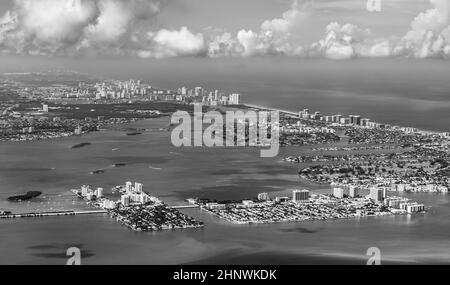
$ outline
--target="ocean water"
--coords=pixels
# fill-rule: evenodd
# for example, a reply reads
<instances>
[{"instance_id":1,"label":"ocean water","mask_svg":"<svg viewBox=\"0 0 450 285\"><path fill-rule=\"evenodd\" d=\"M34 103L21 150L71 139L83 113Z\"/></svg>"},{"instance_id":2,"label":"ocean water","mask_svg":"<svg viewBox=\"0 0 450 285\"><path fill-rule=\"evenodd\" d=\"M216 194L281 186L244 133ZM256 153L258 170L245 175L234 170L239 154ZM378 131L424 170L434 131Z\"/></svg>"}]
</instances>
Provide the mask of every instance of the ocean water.
<instances>
[{"instance_id":1,"label":"ocean water","mask_svg":"<svg viewBox=\"0 0 450 285\"><path fill-rule=\"evenodd\" d=\"M346 61L338 61L315 59L295 59L283 57L272 57L268 58L234 59L220 59L209 61L192 60L185 62L172 61L164 64L154 63L142 66L136 63L137 68L131 70L111 67L111 76L126 79L132 76L158 86L176 89L182 86L203 86L211 90L218 89L242 94L242 100L247 103L262 105L294 111L298 111L307 108L313 111L320 111L324 114L359 114L379 122L420 128L425 130L450 131L450 83L448 76L450 69L448 62L440 60L388 59L362 59ZM187 73L185 67L190 68Z\"/></svg>"},{"instance_id":2,"label":"ocean water","mask_svg":"<svg viewBox=\"0 0 450 285\"><path fill-rule=\"evenodd\" d=\"M450 200L448 195L424 194L410 194L406 196L433 207L429 213L409 216L384 217L350 220L322 221L265 225L233 225L195 209L183 211L207 223L204 229L181 230L149 233L136 233L122 226L105 215L6 220L0 220L0 264L65 264L67 247L78 246L82 251L82 264L263 264L268 263L291 264L365 264L368 258L365 253L369 247L380 247L383 263L450 263ZM260 192L268 192L272 195L289 195L292 188L307 188L318 194L330 191L328 187L302 182L297 177L297 165L281 162L284 156L308 152L308 148L283 148L277 158L260 158L258 149L228 148L213 149L195 148L174 148L170 142L170 132L154 130L139 136L126 136L125 131L118 130L94 133L81 137L75 137L46 141L0 144L0 209L24 212L36 210L87 209L85 205L72 196L69 190L84 184L105 188L107 195L111 195L109 188L129 180L143 182L146 191L161 198L171 205L184 204L184 199L195 196L222 199L239 199L253 197ZM42 191L43 195L35 200L18 204L7 202L7 196L31 190ZM151 129L168 127L168 118L137 122L133 126ZM70 147L81 142L91 142L92 145L76 149ZM90 175L90 171L104 169L104 174ZM125 167L112 167L116 163L126 163Z\"/></svg>"}]
</instances>

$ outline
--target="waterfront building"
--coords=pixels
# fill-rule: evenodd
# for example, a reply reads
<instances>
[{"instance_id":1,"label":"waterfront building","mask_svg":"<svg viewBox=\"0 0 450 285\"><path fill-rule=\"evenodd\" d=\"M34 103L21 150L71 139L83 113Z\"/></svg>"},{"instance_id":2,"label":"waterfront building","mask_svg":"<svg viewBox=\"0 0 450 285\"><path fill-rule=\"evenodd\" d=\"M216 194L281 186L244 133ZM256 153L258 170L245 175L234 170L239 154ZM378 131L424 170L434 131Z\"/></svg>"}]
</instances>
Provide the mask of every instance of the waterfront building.
<instances>
[{"instance_id":1,"label":"waterfront building","mask_svg":"<svg viewBox=\"0 0 450 285\"><path fill-rule=\"evenodd\" d=\"M269 194L267 193L259 193L258 196L258 200L261 201L266 201L270 200Z\"/></svg>"},{"instance_id":2,"label":"waterfront building","mask_svg":"<svg viewBox=\"0 0 450 285\"><path fill-rule=\"evenodd\" d=\"M337 198L342 199L344 196L344 189L340 188L333 188L333 196Z\"/></svg>"},{"instance_id":3,"label":"waterfront building","mask_svg":"<svg viewBox=\"0 0 450 285\"><path fill-rule=\"evenodd\" d=\"M94 192L96 193L94 193L97 198L102 198L104 196L103 193L103 188L99 188Z\"/></svg>"},{"instance_id":4,"label":"waterfront building","mask_svg":"<svg viewBox=\"0 0 450 285\"><path fill-rule=\"evenodd\" d=\"M94 200L94 193L92 192L88 192L86 196L86 198L89 202L90 201Z\"/></svg>"},{"instance_id":5,"label":"waterfront building","mask_svg":"<svg viewBox=\"0 0 450 285\"><path fill-rule=\"evenodd\" d=\"M207 208L212 210L213 209L223 209L227 206L225 204L211 203L207 203L206 206Z\"/></svg>"},{"instance_id":6,"label":"waterfront building","mask_svg":"<svg viewBox=\"0 0 450 285\"><path fill-rule=\"evenodd\" d=\"M89 186L82 186L81 191L81 195L84 197L88 196L87 195L90 191Z\"/></svg>"},{"instance_id":7,"label":"waterfront building","mask_svg":"<svg viewBox=\"0 0 450 285\"><path fill-rule=\"evenodd\" d=\"M340 121L341 124L346 125L350 124L351 122L350 118L341 118Z\"/></svg>"},{"instance_id":8,"label":"waterfront building","mask_svg":"<svg viewBox=\"0 0 450 285\"><path fill-rule=\"evenodd\" d=\"M358 196L359 195L358 190L356 186L351 185L350 187L349 185L349 197L354 198Z\"/></svg>"},{"instance_id":9,"label":"waterfront building","mask_svg":"<svg viewBox=\"0 0 450 285\"><path fill-rule=\"evenodd\" d=\"M294 190L293 193L293 197L292 201L298 203L298 202L307 201L309 199L310 195L310 191L306 190Z\"/></svg>"},{"instance_id":10,"label":"waterfront building","mask_svg":"<svg viewBox=\"0 0 450 285\"><path fill-rule=\"evenodd\" d=\"M399 197L390 197L384 200L385 204L386 205L393 208L399 209L403 208L401 206L402 204L405 205L408 203L408 199L407 198Z\"/></svg>"},{"instance_id":11,"label":"waterfront building","mask_svg":"<svg viewBox=\"0 0 450 285\"><path fill-rule=\"evenodd\" d=\"M387 189L374 187L370 189L370 198L378 202L382 202L386 196L385 197L386 190Z\"/></svg>"},{"instance_id":12,"label":"waterfront building","mask_svg":"<svg viewBox=\"0 0 450 285\"><path fill-rule=\"evenodd\" d=\"M289 197L276 197L275 200L277 203L283 203L289 201Z\"/></svg>"},{"instance_id":13,"label":"waterfront building","mask_svg":"<svg viewBox=\"0 0 450 285\"><path fill-rule=\"evenodd\" d=\"M240 103L240 94L238 94L234 93L229 96L229 104L232 105L239 105Z\"/></svg>"},{"instance_id":14,"label":"waterfront building","mask_svg":"<svg viewBox=\"0 0 450 285\"><path fill-rule=\"evenodd\" d=\"M350 120L350 123L354 125L361 125L361 116L357 115L351 115L349 116Z\"/></svg>"},{"instance_id":15,"label":"waterfront building","mask_svg":"<svg viewBox=\"0 0 450 285\"><path fill-rule=\"evenodd\" d=\"M406 211L409 213L412 213L421 212L425 210L425 206L422 204L412 203L408 203L406 207Z\"/></svg>"},{"instance_id":16,"label":"waterfront building","mask_svg":"<svg viewBox=\"0 0 450 285\"><path fill-rule=\"evenodd\" d=\"M365 118L361 120L361 126L368 127L370 122L370 119L366 118Z\"/></svg>"},{"instance_id":17,"label":"waterfront building","mask_svg":"<svg viewBox=\"0 0 450 285\"><path fill-rule=\"evenodd\" d=\"M141 183L136 182L135 185L135 189L133 190L137 193L142 193L143 191L143 184Z\"/></svg>"},{"instance_id":18,"label":"waterfront building","mask_svg":"<svg viewBox=\"0 0 450 285\"><path fill-rule=\"evenodd\" d=\"M122 195L121 198L121 202L122 206L127 207L130 205L130 196L128 195Z\"/></svg>"},{"instance_id":19,"label":"waterfront building","mask_svg":"<svg viewBox=\"0 0 450 285\"><path fill-rule=\"evenodd\" d=\"M132 191L132 187L133 189L132 184L133 186L132 182L126 182L125 189L127 193L131 193Z\"/></svg>"},{"instance_id":20,"label":"waterfront building","mask_svg":"<svg viewBox=\"0 0 450 285\"><path fill-rule=\"evenodd\" d=\"M43 104L43 111L44 113L48 113L49 112L49 108L47 104Z\"/></svg>"}]
</instances>

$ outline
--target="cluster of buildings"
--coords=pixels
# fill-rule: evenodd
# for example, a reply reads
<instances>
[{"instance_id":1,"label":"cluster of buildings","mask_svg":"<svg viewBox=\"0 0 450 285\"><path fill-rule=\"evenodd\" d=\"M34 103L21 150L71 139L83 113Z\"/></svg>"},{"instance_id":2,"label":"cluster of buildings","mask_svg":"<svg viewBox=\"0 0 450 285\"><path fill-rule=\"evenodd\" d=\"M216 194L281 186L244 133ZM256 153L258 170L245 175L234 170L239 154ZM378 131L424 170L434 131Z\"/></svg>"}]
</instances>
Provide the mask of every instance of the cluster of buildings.
<instances>
[{"instance_id":1,"label":"cluster of buildings","mask_svg":"<svg viewBox=\"0 0 450 285\"><path fill-rule=\"evenodd\" d=\"M414 192L433 193L448 193L449 190L448 187L441 185L432 184L418 185L406 184L400 183L402 184L397 184L393 185L390 187L390 191L405 192Z\"/></svg>"},{"instance_id":2,"label":"cluster of buildings","mask_svg":"<svg viewBox=\"0 0 450 285\"><path fill-rule=\"evenodd\" d=\"M4 111L0 118L0 141L30 141L66 137L83 134L89 132L98 130L98 120L89 118L82 119L62 117L51 113L49 113L50 107L46 104L42 104L41 107L32 108L25 110L16 111L14 108L18 107L17 105Z\"/></svg>"},{"instance_id":3,"label":"cluster of buildings","mask_svg":"<svg viewBox=\"0 0 450 285\"><path fill-rule=\"evenodd\" d=\"M448 193L450 186L450 179L448 175L450 164L450 152L443 147L437 149L423 148L420 144L409 149L398 152L378 153L326 154L311 156L289 157L284 160L302 163L316 163L300 170L299 174L301 178L318 183L352 185L365 189L370 189L374 184L391 192L413 192L436 193Z\"/></svg>"},{"instance_id":4,"label":"cluster of buildings","mask_svg":"<svg viewBox=\"0 0 450 285\"><path fill-rule=\"evenodd\" d=\"M280 146L299 145L303 145L324 144L336 142L340 140L339 136L336 134L336 130L329 126L324 122L311 120L300 120L295 116L282 114L280 117Z\"/></svg>"},{"instance_id":5,"label":"cluster of buildings","mask_svg":"<svg viewBox=\"0 0 450 285\"><path fill-rule=\"evenodd\" d=\"M183 100L191 100L197 103L201 103L204 105L214 106L223 105L241 105L241 95L236 93L228 94L218 90L209 91L201 87L190 88L182 87L177 90L176 94Z\"/></svg>"},{"instance_id":6,"label":"cluster of buildings","mask_svg":"<svg viewBox=\"0 0 450 285\"><path fill-rule=\"evenodd\" d=\"M119 81L96 83L94 86L96 100L121 99L140 99L152 101L170 101L184 103L201 103L204 105L214 106L225 105L240 105L241 101L241 95L236 93L227 94L218 90L209 91L201 87L190 88L182 87L175 91L171 90L158 89L146 84L142 84L140 80L130 80L125 82Z\"/></svg>"},{"instance_id":7,"label":"cluster of buildings","mask_svg":"<svg viewBox=\"0 0 450 285\"><path fill-rule=\"evenodd\" d=\"M345 125L355 125L371 127L375 127L376 123L371 122L371 120L367 118L363 118L359 115L351 115L345 118L342 114L332 115L322 115L321 112L317 111L313 113L308 109L304 109L304 110L299 112L299 116L301 119L314 120L318 120L330 123L335 123ZM377 127L382 127L381 124Z\"/></svg>"},{"instance_id":8,"label":"cluster of buildings","mask_svg":"<svg viewBox=\"0 0 450 285\"><path fill-rule=\"evenodd\" d=\"M416 202L409 202L409 199L402 197L394 197L396 196L388 197L386 193L390 190L386 187L372 187L369 189L370 193L365 197L372 200L377 203L382 203L386 206L390 208L406 211L408 213L414 213L421 212L425 211L425 206ZM350 198L356 198L360 197L358 192L358 188L353 185L343 185L340 187L334 187L332 191L332 196L339 199Z\"/></svg>"},{"instance_id":9,"label":"cluster of buildings","mask_svg":"<svg viewBox=\"0 0 450 285\"><path fill-rule=\"evenodd\" d=\"M77 87L72 87L62 86L58 89L53 88L41 89L37 92L32 93L36 95L39 93L42 98L47 100L66 99L81 99L94 100L98 102L117 102L127 100L162 101L185 103L201 103L212 106L227 105L239 105L241 102L241 95L236 93L228 94L218 90L209 91L201 87L190 88L182 87L175 91L171 90L152 87L151 85L143 83L139 80L130 79L126 81L115 80L93 83L80 82Z\"/></svg>"},{"instance_id":10,"label":"cluster of buildings","mask_svg":"<svg viewBox=\"0 0 450 285\"><path fill-rule=\"evenodd\" d=\"M323 121L329 123L334 123L342 125L352 125L365 127L372 128L388 128L389 125L373 122L368 118L363 118L359 115L354 115L344 116L340 114L332 115L324 115L320 113L322 112L317 111L313 113L308 109L305 109L299 112L299 117L302 119Z\"/></svg>"},{"instance_id":11,"label":"cluster of buildings","mask_svg":"<svg viewBox=\"0 0 450 285\"><path fill-rule=\"evenodd\" d=\"M316 219L322 220L372 216L379 216L395 214L408 214L422 212L426 210L424 205L419 203L411 202L406 198L400 197L387 197L387 189L374 187L370 190L370 194L364 197L360 195L357 187L353 186L344 185L341 187L333 187L331 195L319 195L311 194L309 190L300 190L296 189L292 191L292 197L278 197L271 199L268 193L262 193L258 194L257 199L249 200L243 200L240 202L216 202L212 203L208 202L203 203L196 199L189 199L190 203L199 203L202 210L233 223L241 224L258 223L271 223L297 221Z\"/></svg>"},{"instance_id":12,"label":"cluster of buildings","mask_svg":"<svg viewBox=\"0 0 450 285\"><path fill-rule=\"evenodd\" d=\"M310 134L319 133L330 134L334 134L336 131L332 128L321 126L317 126L315 127L306 125L299 121L294 125L288 124L283 124L280 128L280 132L286 133L299 134Z\"/></svg>"},{"instance_id":13,"label":"cluster of buildings","mask_svg":"<svg viewBox=\"0 0 450 285\"><path fill-rule=\"evenodd\" d=\"M142 205L146 204L150 202L156 203L160 200L155 197L150 196L143 191L143 184L141 183L135 182L133 187L133 182L126 182L125 186L121 188L122 190L123 195L121 195L120 204L124 207L128 207L134 205Z\"/></svg>"},{"instance_id":14,"label":"cluster of buildings","mask_svg":"<svg viewBox=\"0 0 450 285\"><path fill-rule=\"evenodd\" d=\"M387 124L379 123L373 121L369 118L364 118L360 115L353 115L345 116L340 114L332 115L323 115L320 111L312 112L311 113L309 109L305 109L299 112L299 119L322 121L328 123L337 125L352 126L356 126L365 127L371 129L388 129L397 130L407 134L435 135L438 135L442 137L450 138L450 132L444 132L438 133L430 131L426 131L420 130L416 128L408 127L395 126Z\"/></svg>"},{"instance_id":15,"label":"cluster of buildings","mask_svg":"<svg viewBox=\"0 0 450 285\"><path fill-rule=\"evenodd\" d=\"M116 221L136 231L154 231L172 229L198 228L203 227L203 223L196 220L168 206L157 198L148 195L144 191L142 183L125 182L127 184L114 187L113 192L118 191L121 195L119 201L114 201L104 198L104 193L102 188L98 188L94 191L88 186L82 186L81 189L72 190L72 192L87 201L89 205L106 210Z\"/></svg>"},{"instance_id":16,"label":"cluster of buildings","mask_svg":"<svg viewBox=\"0 0 450 285\"><path fill-rule=\"evenodd\" d=\"M118 189L122 194L119 201L113 201L105 198L103 188L98 188L94 190L87 185L83 185L80 189L75 189L71 191L91 204L98 207L108 210L114 209L120 206L123 207L127 207L140 205L144 205L148 203L161 203L161 201L157 198L149 195L143 191L143 184L136 182L133 186L133 182L126 182L126 185L122 186L118 186L114 189Z\"/></svg>"},{"instance_id":17,"label":"cluster of buildings","mask_svg":"<svg viewBox=\"0 0 450 285\"><path fill-rule=\"evenodd\" d=\"M117 203L108 199L107 200L104 196L104 190L103 188L91 189L89 185L84 185L79 189L75 189L71 190L72 192L89 203L91 205L92 205L105 209L112 209L116 207Z\"/></svg>"}]
</instances>

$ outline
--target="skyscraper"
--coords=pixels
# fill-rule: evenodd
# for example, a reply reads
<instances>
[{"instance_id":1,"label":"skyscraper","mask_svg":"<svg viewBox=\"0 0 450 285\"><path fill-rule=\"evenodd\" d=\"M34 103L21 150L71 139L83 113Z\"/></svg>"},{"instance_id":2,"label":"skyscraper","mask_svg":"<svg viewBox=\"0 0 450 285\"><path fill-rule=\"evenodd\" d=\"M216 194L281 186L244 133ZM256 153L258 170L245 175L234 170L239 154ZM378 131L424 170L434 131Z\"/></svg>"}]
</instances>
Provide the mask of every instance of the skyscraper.
<instances>
[{"instance_id":1,"label":"skyscraper","mask_svg":"<svg viewBox=\"0 0 450 285\"><path fill-rule=\"evenodd\" d=\"M261 201L266 201L270 199L269 194L267 193L259 193L258 196L258 200Z\"/></svg>"},{"instance_id":2,"label":"skyscraper","mask_svg":"<svg viewBox=\"0 0 450 285\"><path fill-rule=\"evenodd\" d=\"M135 189L134 189L136 193L142 193L143 191L143 184L141 183L136 182L135 185Z\"/></svg>"},{"instance_id":3,"label":"skyscraper","mask_svg":"<svg viewBox=\"0 0 450 285\"><path fill-rule=\"evenodd\" d=\"M306 201L309 199L310 195L310 191L306 190L294 190L293 193L293 202L297 202Z\"/></svg>"},{"instance_id":4,"label":"skyscraper","mask_svg":"<svg viewBox=\"0 0 450 285\"><path fill-rule=\"evenodd\" d=\"M342 199L344 196L344 189L340 188L334 188L333 191L333 196L337 198Z\"/></svg>"},{"instance_id":5,"label":"skyscraper","mask_svg":"<svg viewBox=\"0 0 450 285\"><path fill-rule=\"evenodd\" d=\"M132 191L132 182L126 182L125 188L127 193L131 193Z\"/></svg>"},{"instance_id":6,"label":"skyscraper","mask_svg":"<svg viewBox=\"0 0 450 285\"><path fill-rule=\"evenodd\" d=\"M349 196L352 198L354 198L358 196L358 188L357 190L356 186L349 186Z\"/></svg>"},{"instance_id":7,"label":"skyscraper","mask_svg":"<svg viewBox=\"0 0 450 285\"><path fill-rule=\"evenodd\" d=\"M384 200L385 196L385 189L381 188L374 187L370 189L370 198L374 200L374 201L381 202Z\"/></svg>"},{"instance_id":8,"label":"skyscraper","mask_svg":"<svg viewBox=\"0 0 450 285\"><path fill-rule=\"evenodd\" d=\"M240 94L238 94L234 93L229 96L229 104L232 105L239 105L240 103Z\"/></svg>"}]
</instances>

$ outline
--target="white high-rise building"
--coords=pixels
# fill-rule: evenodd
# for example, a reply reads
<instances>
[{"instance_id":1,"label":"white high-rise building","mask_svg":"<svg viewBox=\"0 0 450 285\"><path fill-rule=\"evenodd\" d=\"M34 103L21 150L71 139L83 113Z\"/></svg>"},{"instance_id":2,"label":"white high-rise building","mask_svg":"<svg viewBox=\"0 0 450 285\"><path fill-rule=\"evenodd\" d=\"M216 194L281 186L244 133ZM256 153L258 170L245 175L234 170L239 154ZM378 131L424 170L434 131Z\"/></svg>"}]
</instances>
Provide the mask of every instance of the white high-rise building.
<instances>
[{"instance_id":1,"label":"white high-rise building","mask_svg":"<svg viewBox=\"0 0 450 285\"><path fill-rule=\"evenodd\" d=\"M130 196L128 195L122 195L121 198L121 203L124 207L128 207L130 204Z\"/></svg>"},{"instance_id":2,"label":"white high-rise building","mask_svg":"<svg viewBox=\"0 0 450 285\"><path fill-rule=\"evenodd\" d=\"M344 196L344 189L340 188L334 188L333 191L333 196L337 198L342 199Z\"/></svg>"},{"instance_id":3,"label":"white high-rise building","mask_svg":"<svg viewBox=\"0 0 450 285\"><path fill-rule=\"evenodd\" d=\"M258 196L258 200L261 201L268 201L270 198L268 193L259 193Z\"/></svg>"},{"instance_id":4,"label":"white high-rise building","mask_svg":"<svg viewBox=\"0 0 450 285\"><path fill-rule=\"evenodd\" d=\"M349 185L349 196L352 198L354 198L358 196L358 188L357 190L356 186L351 185L350 187Z\"/></svg>"},{"instance_id":5,"label":"white high-rise building","mask_svg":"<svg viewBox=\"0 0 450 285\"><path fill-rule=\"evenodd\" d=\"M239 105L240 103L240 94L238 94L234 93L229 96L229 104L232 105Z\"/></svg>"},{"instance_id":6,"label":"white high-rise building","mask_svg":"<svg viewBox=\"0 0 450 285\"><path fill-rule=\"evenodd\" d=\"M385 196L385 189L381 188L378 188L374 187L370 189L370 198L374 200L374 201L381 202L384 200Z\"/></svg>"},{"instance_id":7,"label":"white high-rise building","mask_svg":"<svg viewBox=\"0 0 450 285\"><path fill-rule=\"evenodd\" d=\"M132 184L133 186L132 182L126 182L125 188L127 193L131 193L132 191Z\"/></svg>"},{"instance_id":8,"label":"white high-rise building","mask_svg":"<svg viewBox=\"0 0 450 285\"><path fill-rule=\"evenodd\" d=\"M98 198L102 198L104 196L103 193L103 188L98 188L95 192L95 196Z\"/></svg>"},{"instance_id":9,"label":"white high-rise building","mask_svg":"<svg viewBox=\"0 0 450 285\"><path fill-rule=\"evenodd\" d=\"M135 189L134 189L136 193L142 193L143 191L143 184L141 183L136 182L135 185Z\"/></svg>"}]
</instances>

